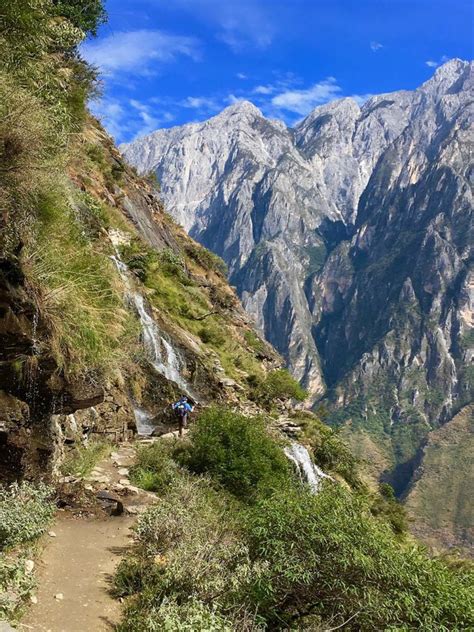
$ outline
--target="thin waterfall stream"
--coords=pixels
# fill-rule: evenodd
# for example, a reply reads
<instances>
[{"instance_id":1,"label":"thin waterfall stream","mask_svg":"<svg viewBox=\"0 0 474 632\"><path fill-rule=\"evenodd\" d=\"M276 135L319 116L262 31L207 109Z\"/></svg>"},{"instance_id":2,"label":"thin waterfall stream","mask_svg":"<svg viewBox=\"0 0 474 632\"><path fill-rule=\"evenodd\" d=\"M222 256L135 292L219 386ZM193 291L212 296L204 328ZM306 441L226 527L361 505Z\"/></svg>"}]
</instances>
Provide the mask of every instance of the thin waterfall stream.
<instances>
[{"instance_id":1,"label":"thin waterfall stream","mask_svg":"<svg viewBox=\"0 0 474 632\"><path fill-rule=\"evenodd\" d=\"M324 473L312 460L307 448L297 442L293 442L284 449L285 454L293 463L301 479L309 485L313 493L317 494L320 490L323 479L335 480L332 477Z\"/></svg>"},{"instance_id":2,"label":"thin waterfall stream","mask_svg":"<svg viewBox=\"0 0 474 632\"><path fill-rule=\"evenodd\" d=\"M145 304L144 297L139 293L133 290L130 280L130 272L127 266L121 259L116 248L116 254L111 256L127 289L127 296L134 306L138 314L142 329L144 346L151 364L157 372L163 375L169 380L174 382L187 394L191 395L189 386L181 374L181 364L175 350L171 344L160 331L156 323L149 313Z\"/></svg>"}]
</instances>

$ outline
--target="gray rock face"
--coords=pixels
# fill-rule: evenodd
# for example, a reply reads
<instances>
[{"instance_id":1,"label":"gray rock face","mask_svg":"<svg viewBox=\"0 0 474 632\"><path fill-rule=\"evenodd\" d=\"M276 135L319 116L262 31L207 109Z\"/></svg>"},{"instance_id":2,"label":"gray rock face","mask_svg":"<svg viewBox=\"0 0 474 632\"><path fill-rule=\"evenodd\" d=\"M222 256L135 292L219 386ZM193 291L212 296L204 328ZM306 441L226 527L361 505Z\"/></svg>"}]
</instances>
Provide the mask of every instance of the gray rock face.
<instances>
[{"instance_id":1,"label":"gray rock face","mask_svg":"<svg viewBox=\"0 0 474 632\"><path fill-rule=\"evenodd\" d=\"M438 69L433 78L413 92L404 91L372 97L362 108L347 98L317 108L293 130L266 118L250 102L237 103L208 121L155 132L122 148L126 158L142 172L156 171L167 210L200 242L223 257L229 265L231 283L235 284L244 305L268 340L285 356L296 377L300 378L315 397L326 391L334 409L351 404L351 420L375 426L397 446L404 441L393 438L402 421L410 421L411 445L418 447L428 429L444 421L472 397L474 271L472 267L472 186L474 171L471 160L473 111L473 64L454 59ZM394 462L410 466L414 453L394 455Z\"/></svg>"}]
</instances>

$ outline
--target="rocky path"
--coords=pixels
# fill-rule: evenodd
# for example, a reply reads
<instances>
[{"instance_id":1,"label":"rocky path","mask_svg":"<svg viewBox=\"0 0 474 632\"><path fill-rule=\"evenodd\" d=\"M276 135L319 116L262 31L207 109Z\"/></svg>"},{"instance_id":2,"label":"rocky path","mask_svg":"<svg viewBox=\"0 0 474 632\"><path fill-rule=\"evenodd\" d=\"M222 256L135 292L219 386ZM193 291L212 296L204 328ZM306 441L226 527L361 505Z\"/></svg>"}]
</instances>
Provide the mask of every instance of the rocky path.
<instances>
[{"instance_id":1,"label":"rocky path","mask_svg":"<svg viewBox=\"0 0 474 632\"><path fill-rule=\"evenodd\" d=\"M114 629L120 618L120 603L110 595L111 582L115 568L131 543L131 528L138 514L152 501L153 495L138 490L130 486L127 480L128 467L134 463L135 451L132 446L124 445L97 466L88 480L88 484L103 493L122 494L119 499L123 500L124 512L118 516L101 515L87 518L74 516L69 512L59 512L57 520L46 538L45 546L38 571L38 589L33 603L18 629L26 632L30 630L41 632L101 632Z\"/></svg>"}]
</instances>

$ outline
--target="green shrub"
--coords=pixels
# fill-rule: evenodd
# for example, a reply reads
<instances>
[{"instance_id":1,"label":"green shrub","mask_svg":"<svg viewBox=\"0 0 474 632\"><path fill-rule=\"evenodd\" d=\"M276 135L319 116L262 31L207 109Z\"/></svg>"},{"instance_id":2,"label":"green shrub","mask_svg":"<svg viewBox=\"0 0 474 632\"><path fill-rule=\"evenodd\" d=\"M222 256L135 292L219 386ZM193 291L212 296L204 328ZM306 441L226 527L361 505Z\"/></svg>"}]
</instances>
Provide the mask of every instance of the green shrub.
<instances>
[{"instance_id":1,"label":"green shrub","mask_svg":"<svg viewBox=\"0 0 474 632\"><path fill-rule=\"evenodd\" d=\"M131 271L143 282L147 281L149 275L158 263L157 253L143 243L141 239L134 237L129 244L120 246L120 254L123 260Z\"/></svg>"},{"instance_id":2,"label":"green shrub","mask_svg":"<svg viewBox=\"0 0 474 632\"><path fill-rule=\"evenodd\" d=\"M200 328L198 334L203 343L212 345L216 347L222 347L226 341L226 337L224 332L214 324L210 323L205 325Z\"/></svg>"},{"instance_id":3,"label":"green shrub","mask_svg":"<svg viewBox=\"0 0 474 632\"><path fill-rule=\"evenodd\" d=\"M8 556L3 553L0 557L0 621L4 620L9 621L18 615L22 605L26 600L36 586L36 582L33 573L27 572L25 564L28 558L25 554Z\"/></svg>"},{"instance_id":4,"label":"green shrub","mask_svg":"<svg viewBox=\"0 0 474 632\"><path fill-rule=\"evenodd\" d=\"M53 489L43 484L34 485L27 482L20 484L14 484L9 487L0 487L0 550L12 547L22 543L31 541L39 537L46 529L55 512L55 506L51 500Z\"/></svg>"},{"instance_id":5,"label":"green shrub","mask_svg":"<svg viewBox=\"0 0 474 632\"><path fill-rule=\"evenodd\" d=\"M330 486L314 496L303 490L283 491L260 501L248 512L247 533L252 561L263 559L268 563L266 576L261 576L251 590L254 608L265 618L271 630L285 628L285 622L305 628L307 617L318 617L323 621L332 620L336 626L347 620L345 629L362 630L399 630L418 629L444 631L469 629L474 622L472 594L474 574L467 572L454 572L440 560L430 559L422 549L412 545L404 547L395 540L389 528L371 517L364 500L339 487Z\"/></svg>"},{"instance_id":6,"label":"green shrub","mask_svg":"<svg viewBox=\"0 0 474 632\"><path fill-rule=\"evenodd\" d=\"M92 441L85 445L81 445L73 448L61 465L61 473L64 475L71 475L78 476L82 478L87 477L94 468L96 464L104 458L112 450L112 444L104 441Z\"/></svg>"},{"instance_id":7,"label":"green shrub","mask_svg":"<svg viewBox=\"0 0 474 632\"><path fill-rule=\"evenodd\" d=\"M213 270L223 277L227 276L228 271L226 263L219 256L200 245L194 242L187 241L185 244L185 250L189 257L190 257L200 265L209 270Z\"/></svg>"},{"instance_id":8,"label":"green shrub","mask_svg":"<svg viewBox=\"0 0 474 632\"><path fill-rule=\"evenodd\" d=\"M222 490L215 490L211 482L204 478L194 479L181 475L160 501L139 518L135 529L137 545L132 556L120 564L115 579L116 594L128 597L124 620L119 628L124 632L147 632L151 630L201 630L205 632L209 630L257 630L253 615L248 614L245 602L241 600L241 591L246 584L250 575L259 574L258 566L254 568L250 565L247 551L236 530L234 501L226 497Z\"/></svg>"},{"instance_id":9,"label":"green shrub","mask_svg":"<svg viewBox=\"0 0 474 632\"><path fill-rule=\"evenodd\" d=\"M277 400L286 399L290 398L299 401L304 401L308 394L286 369L278 369L269 373L263 381L259 381L255 386L251 394L252 398L263 406L271 408Z\"/></svg>"},{"instance_id":10,"label":"green shrub","mask_svg":"<svg viewBox=\"0 0 474 632\"><path fill-rule=\"evenodd\" d=\"M316 463L324 469L341 475L349 484L355 488L361 487L362 485L357 469L358 462L348 447L335 431L329 431L318 445L314 447L313 454Z\"/></svg>"},{"instance_id":11,"label":"green shrub","mask_svg":"<svg viewBox=\"0 0 474 632\"><path fill-rule=\"evenodd\" d=\"M118 626L117 632L231 632L235 630L231 621L227 621L224 617L216 613L213 607L198 600L191 598L184 601L179 601L165 598L159 606L145 611L141 610L135 611L130 607L126 622Z\"/></svg>"},{"instance_id":12,"label":"green shrub","mask_svg":"<svg viewBox=\"0 0 474 632\"><path fill-rule=\"evenodd\" d=\"M249 330L244 333L245 340L249 346L254 352L258 354L265 355L266 353L266 344L253 330Z\"/></svg>"},{"instance_id":13,"label":"green shrub","mask_svg":"<svg viewBox=\"0 0 474 632\"><path fill-rule=\"evenodd\" d=\"M176 278L181 283L185 285L193 284L188 275L184 261L181 255L170 248L165 248L159 252L158 257L161 271L167 276Z\"/></svg>"},{"instance_id":14,"label":"green shrub","mask_svg":"<svg viewBox=\"0 0 474 632\"><path fill-rule=\"evenodd\" d=\"M162 492L176 480L178 470L178 466L173 460L170 453L170 446L160 441L149 446L144 446L138 451L136 464L130 471L130 475L132 482L138 486L149 491Z\"/></svg>"},{"instance_id":15,"label":"green shrub","mask_svg":"<svg viewBox=\"0 0 474 632\"><path fill-rule=\"evenodd\" d=\"M192 428L190 434L192 442L189 450L188 465L195 473L209 473L228 490L243 500L250 501L258 495L281 485L289 484L291 477L289 464L280 447L268 434L263 419L255 417L249 418L225 408L215 408L204 411Z\"/></svg>"},{"instance_id":16,"label":"green shrub","mask_svg":"<svg viewBox=\"0 0 474 632\"><path fill-rule=\"evenodd\" d=\"M389 484L383 483L379 485L379 494L374 496L371 507L371 511L373 515L382 517L391 527L394 533L400 536L406 534L408 530L408 519L406 511L403 505L396 498L394 488Z\"/></svg>"}]
</instances>

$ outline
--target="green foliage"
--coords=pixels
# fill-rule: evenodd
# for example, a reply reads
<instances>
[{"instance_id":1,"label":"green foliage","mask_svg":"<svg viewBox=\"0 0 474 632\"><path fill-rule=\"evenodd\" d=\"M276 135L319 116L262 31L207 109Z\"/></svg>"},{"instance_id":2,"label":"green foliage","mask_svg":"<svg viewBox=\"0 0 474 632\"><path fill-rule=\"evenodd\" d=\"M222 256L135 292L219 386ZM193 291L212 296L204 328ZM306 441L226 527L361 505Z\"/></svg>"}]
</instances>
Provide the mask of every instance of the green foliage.
<instances>
[{"instance_id":1,"label":"green foliage","mask_svg":"<svg viewBox=\"0 0 474 632\"><path fill-rule=\"evenodd\" d=\"M421 548L399 540L390 511L395 511L394 491L385 485L380 496L350 492L341 485L329 485L315 496L299 485L292 484L285 465L281 470L275 450L283 457L281 448L268 434L261 420L248 419L227 410L211 409L204 413L191 434L192 443L178 451L175 444L149 452L141 463L158 472L165 461L178 460L194 471L213 477L194 477L177 468L172 483L160 487L164 496L139 519L136 529L136 548L120 565L115 582L117 595L127 596L125 618L119 629L123 632L169 629L215 629L244 630L323 629L344 623L347 630L394 630L423 629L444 632L471 628L474 614L470 595L474 584L471 567L429 558ZM308 420L315 437L324 426L311 414L297 413ZM268 475L279 484L266 485ZM334 433L328 430L321 442Z\"/></svg>"},{"instance_id":2,"label":"green foliage","mask_svg":"<svg viewBox=\"0 0 474 632\"><path fill-rule=\"evenodd\" d=\"M272 628L296 621L303 627L313 621L330 619L339 624L351 618L345 629L364 630L395 630L420 629L445 631L467 629L474 622L471 596L473 577L470 573L455 573L442 561L429 559L417 546L401 547L394 539L390 530L367 514L365 502L340 487L330 486L315 496L301 490L284 491L262 501L249 513L247 525L251 559L265 559L268 565L266 575L259 577L252 590L253 602Z\"/></svg>"},{"instance_id":3,"label":"green foliage","mask_svg":"<svg viewBox=\"0 0 474 632\"><path fill-rule=\"evenodd\" d=\"M20 485L14 484L8 488L0 487L0 551L7 548L36 539L45 531L54 514L55 508L51 500L53 489L43 484L35 485L25 482Z\"/></svg>"},{"instance_id":4,"label":"green foliage","mask_svg":"<svg viewBox=\"0 0 474 632\"><path fill-rule=\"evenodd\" d=\"M331 428L321 421L319 416L327 414L325 408L320 408L317 415L307 411L296 411L290 416L302 427L305 443L311 445L314 461L327 472L340 475L355 489L362 489L363 485L358 472L359 463L337 431Z\"/></svg>"},{"instance_id":5,"label":"green foliage","mask_svg":"<svg viewBox=\"0 0 474 632\"><path fill-rule=\"evenodd\" d=\"M200 338L205 344L209 344L215 347L222 347L226 340L226 336L224 331L214 323L212 322L202 326L199 330L198 334Z\"/></svg>"},{"instance_id":6,"label":"green foliage","mask_svg":"<svg viewBox=\"0 0 474 632\"><path fill-rule=\"evenodd\" d=\"M228 271L226 263L217 255L197 243L186 241L185 246L185 250L188 256L206 269L214 271L220 275L225 277Z\"/></svg>"},{"instance_id":7,"label":"green foliage","mask_svg":"<svg viewBox=\"0 0 474 632\"><path fill-rule=\"evenodd\" d=\"M82 478L87 477L94 468L96 464L100 461L111 451L112 447L111 443L100 441L92 441L85 445L81 445L75 448L68 454L66 459L61 465L61 471L63 475L74 475Z\"/></svg>"},{"instance_id":8,"label":"green foliage","mask_svg":"<svg viewBox=\"0 0 474 632\"><path fill-rule=\"evenodd\" d=\"M203 631L257 630L253 616L248 613L245 603L240 601L240 590L254 570L249 562L247 550L235 529L235 509L231 500L204 478L194 479L181 475L160 501L139 518L135 529L137 545L134 554L120 564L115 579L115 590L118 595L133 597L126 602L125 619L119 627L120 632L141 632L169 630Z\"/></svg>"},{"instance_id":9,"label":"green foliage","mask_svg":"<svg viewBox=\"0 0 474 632\"><path fill-rule=\"evenodd\" d=\"M394 533L400 536L406 534L408 530L408 520L405 508L398 501L395 495L395 491L391 485L383 482L379 487L379 494L375 495L371 507L372 514L376 516L382 516L386 522L390 524Z\"/></svg>"},{"instance_id":10,"label":"green foliage","mask_svg":"<svg viewBox=\"0 0 474 632\"><path fill-rule=\"evenodd\" d=\"M252 501L259 493L266 493L280 486L289 484L291 480L289 464L281 449L268 434L263 419L255 417L249 418L228 409L216 407L206 410L198 419L190 431L192 441L187 462L188 468L197 473L209 473L229 491L244 501Z\"/></svg>"},{"instance_id":11,"label":"green foliage","mask_svg":"<svg viewBox=\"0 0 474 632\"><path fill-rule=\"evenodd\" d=\"M295 379L291 375L286 369L278 369L269 373L263 381L255 383L252 397L262 405L268 408L272 407L276 400L290 398L299 401L303 401L307 398L307 393Z\"/></svg>"},{"instance_id":12,"label":"green foliage","mask_svg":"<svg viewBox=\"0 0 474 632\"><path fill-rule=\"evenodd\" d=\"M109 229L109 219L103 205L95 198L87 192L81 192L77 194L77 202L73 201L73 210L77 221L81 228L83 235L91 239L97 239L103 230Z\"/></svg>"},{"instance_id":13,"label":"green foliage","mask_svg":"<svg viewBox=\"0 0 474 632\"><path fill-rule=\"evenodd\" d=\"M98 29L106 20L107 16L101 0L52 0L56 6L58 15L64 16L76 27L87 34L96 35Z\"/></svg>"},{"instance_id":14,"label":"green foliage","mask_svg":"<svg viewBox=\"0 0 474 632\"><path fill-rule=\"evenodd\" d=\"M88 237L88 227L81 222L81 215L76 215L63 197L60 189L51 191L41 199L39 206L36 239L27 249L30 262L29 281L42 291L42 311L50 320L54 334L50 344L60 365L67 364L70 371L80 373L88 370L92 367L105 371L126 359L128 351L138 340L138 330L136 322L129 311L124 308L122 292L115 269L111 261L99 248L95 250Z\"/></svg>"},{"instance_id":15,"label":"green foliage","mask_svg":"<svg viewBox=\"0 0 474 632\"><path fill-rule=\"evenodd\" d=\"M348 447L335 431L326 434L322 441L314 447L313 454L315 461L325 470L329 470L334 473L340 474L349 484L355 488L361 487L361 482L357 470L357 461Z\"/></svg>"},{"instance_id":16,"label":"green foliage","mask_svg":"<svg viewBox=\"0 0 474 632\"><path fill-rule=\"evenodd\" d=\"M157 263L157 253L143 243L142 239L137 238L133 238L129 244L120 245L120 254L123 260L131 271L143 282L146 282L153 268Z\"/></svg>"},{"instance_id":17,"label":"green foliage","mask_svg":"<svg viewBox=\"0 0 474 632\"><path fill-rule=\"evenodd\" d=\"M18 615L22 605L32 592L36 584L34 575L26 570L27 555L8 555L2 554L0 557L0 621L4 620L10 621Z\"/></svg>"},{"instance_id":18,"label":"green foliage","mask_svg":"<svg viewBox=\"0 0 474 632\"><path fill-rule=\"evenodd\" d=\"M130 470L130 476L133 483L140 487L149 491L163 492L168 487L175 482L178 471L178 466L172 458L172 446L164 443L156 443L150 446L143 447L138 451L136 465Z\"/></svg>"},{"instance_id":19,"label":"green foliage","mask_svg":"<svg viewBox=\"0 0 474 632\"><path fill-rule=\"evenodd\" d=\"M247 330L244 334L245 341L254 352L260 355L266 355L266 343L257 335L255 331L251 330Z\"/></svg>"}]
</instances>

